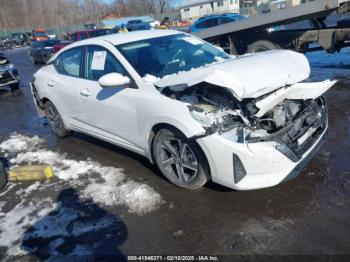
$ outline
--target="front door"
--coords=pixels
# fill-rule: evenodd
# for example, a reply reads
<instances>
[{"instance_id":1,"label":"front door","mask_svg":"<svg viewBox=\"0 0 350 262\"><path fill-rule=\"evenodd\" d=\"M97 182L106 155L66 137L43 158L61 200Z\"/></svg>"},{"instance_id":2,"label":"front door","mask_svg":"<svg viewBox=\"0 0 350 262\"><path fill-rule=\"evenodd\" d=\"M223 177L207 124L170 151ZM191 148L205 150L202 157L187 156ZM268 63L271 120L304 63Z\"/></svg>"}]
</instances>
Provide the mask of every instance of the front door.
<instances>
[{"instance_id":1,"label":"front door","mask_svg":"<svg viewBox=\"0 0 350 262\"><path fill-rule=\"evenodd\" d=\"M85 63L85 73L84 80L81 81L80 90L80 99L83 111L85 115L85 122L89 127L89 131L109 139L116 140L120 143L128 146L137 147L135 141L138 141L137 130L137 113L135 99L135 93L139 91L132 84L128 87L123 87L119 86L104 88L97 81L103 76L110 73L118 73L124 76L130 76L114 55L106 49L100 46L89 46L86 48Z\"/></svg>"}]
</instances>

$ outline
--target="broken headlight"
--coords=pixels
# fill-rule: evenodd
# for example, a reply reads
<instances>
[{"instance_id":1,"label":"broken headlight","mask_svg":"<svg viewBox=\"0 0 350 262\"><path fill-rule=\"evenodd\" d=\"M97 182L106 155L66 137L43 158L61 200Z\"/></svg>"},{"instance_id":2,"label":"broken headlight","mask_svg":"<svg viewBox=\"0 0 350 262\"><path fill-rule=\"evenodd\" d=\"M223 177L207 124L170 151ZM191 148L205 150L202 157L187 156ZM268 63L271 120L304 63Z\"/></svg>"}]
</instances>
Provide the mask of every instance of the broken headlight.
<instances>
[{"instance_id":1,"label":"broken headlight","mask_svg":"<svg viewBox=\"0 0 350 262\"><path fill-rule=\"evenodd\" d=\"M244 137L245 131L243 126L241 122L235 118L237 117L224 112L223 110L211 110L207 107L204 109L200 107L191 105L189 109L191 115L197 122L201 124L204 129L205 129L207 134L212 134L217 133L221 135L229 140L236 142L243 143L244 141Z\"/></svg>"}]
</instances>

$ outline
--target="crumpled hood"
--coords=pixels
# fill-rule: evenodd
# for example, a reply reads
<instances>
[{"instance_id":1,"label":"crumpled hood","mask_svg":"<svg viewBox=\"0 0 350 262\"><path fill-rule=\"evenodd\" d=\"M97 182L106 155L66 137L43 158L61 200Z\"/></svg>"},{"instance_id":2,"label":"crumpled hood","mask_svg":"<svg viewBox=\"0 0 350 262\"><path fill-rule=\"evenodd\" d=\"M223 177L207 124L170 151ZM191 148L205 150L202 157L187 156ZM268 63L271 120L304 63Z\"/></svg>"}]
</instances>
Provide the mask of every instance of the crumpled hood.
<instances>
[{"instance_id":1,"label":"crumpled hood","mask_svg":"<svg viewBox=\"0 0 350 262\"><path fill-rule=\"evenodd\" d=\"M306 57L302 54L293 51L281 50L278 50L255 54L251 54L235 58L230 60L185 72L168 76L154 83L157 87L164 87L184 84L192 86L202 82L205 82L230 89L239 100L246 98L256 98L287 85L292 85L308 78L310 74L310 67Z\"/></svg>"}]
</instances>

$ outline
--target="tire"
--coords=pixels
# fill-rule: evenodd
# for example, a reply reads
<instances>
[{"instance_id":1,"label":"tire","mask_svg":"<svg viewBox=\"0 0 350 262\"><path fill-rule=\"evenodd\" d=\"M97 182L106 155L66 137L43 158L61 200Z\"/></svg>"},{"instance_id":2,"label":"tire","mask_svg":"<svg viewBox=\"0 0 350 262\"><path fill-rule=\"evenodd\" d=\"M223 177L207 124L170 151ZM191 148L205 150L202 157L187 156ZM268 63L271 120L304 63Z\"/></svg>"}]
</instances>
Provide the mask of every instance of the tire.
<instances>
[{"instance_id":1,"label":"tire","mask_svg":"<svg viewBox=\"0 0 350 262\"><path fill-rule=\"evenodd\" d=\"M51 101L47 101L45 104L45 113L48 119L49 125L55 135L61 138L67 137L69 134L69 133L65 127L62 119L58 112L58 111Z\"/></svg>"},{"instance_id":2,"label":"tire","mask_svg":"<svg viewBox=\"0 0 350 262\"><path fill-rule=\"evenodd\" d=\"M20 82L19 84L19 82L17 83L11 84L9 85L11 90L13 91L19 89Z\"/></svg>"},{"instance_id":3,"label":"tire","mask_svg":"<svg viewBox=\"0 0 350 262\"><path fill-rule=\"evenodd\" d=\"M198 190L206 184L210 177L208 165L204 154L198 144L194 141L188 139L180 132L174 128L164 128L157 133L153 141L152 148L152 152L155 162L162 173L168 180L179 187L191 190Z\"/></svg>"},{"instance_id":4,"label":"tire","mask_svg":"<svg viewBox=\"0 0 350 262\"><path fill-rule=\"evenodd\" d=\"M248 53L255 53L268 51L273 50L280 49L282 48L278 45L270 41L264 40L260 40L253 43L254 44L249 45L248 49Z\"/></svg>"}]
</instances>

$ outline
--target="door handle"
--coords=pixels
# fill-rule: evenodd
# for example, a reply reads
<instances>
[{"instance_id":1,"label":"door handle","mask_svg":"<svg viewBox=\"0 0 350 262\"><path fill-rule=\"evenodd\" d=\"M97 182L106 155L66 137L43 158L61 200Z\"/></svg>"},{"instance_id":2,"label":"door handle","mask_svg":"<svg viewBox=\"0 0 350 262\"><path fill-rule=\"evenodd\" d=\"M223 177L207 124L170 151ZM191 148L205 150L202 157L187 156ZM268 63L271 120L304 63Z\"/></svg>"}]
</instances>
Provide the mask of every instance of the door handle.
<instances>
[{"instance_id":1,"label":"door handle","mask_svg":"<svg viewBox=\"0 0 350 262\"><path fill-rule=\"evenodd\" d=\"M86 97L90 96L90 94L89 90L85 88L86 89L81 90L80 93L81 95Z\"/></svg>"},{"instance_id":2,"label":"door handle","mask_svg":"<svg viewBox=\"0 0 350 262\"><path fill-rule=\"evenodd\" d=\"M50 81L46 84L50 87L54 87L55 85L53 81Z\"/></svg>"}]
</instances>

